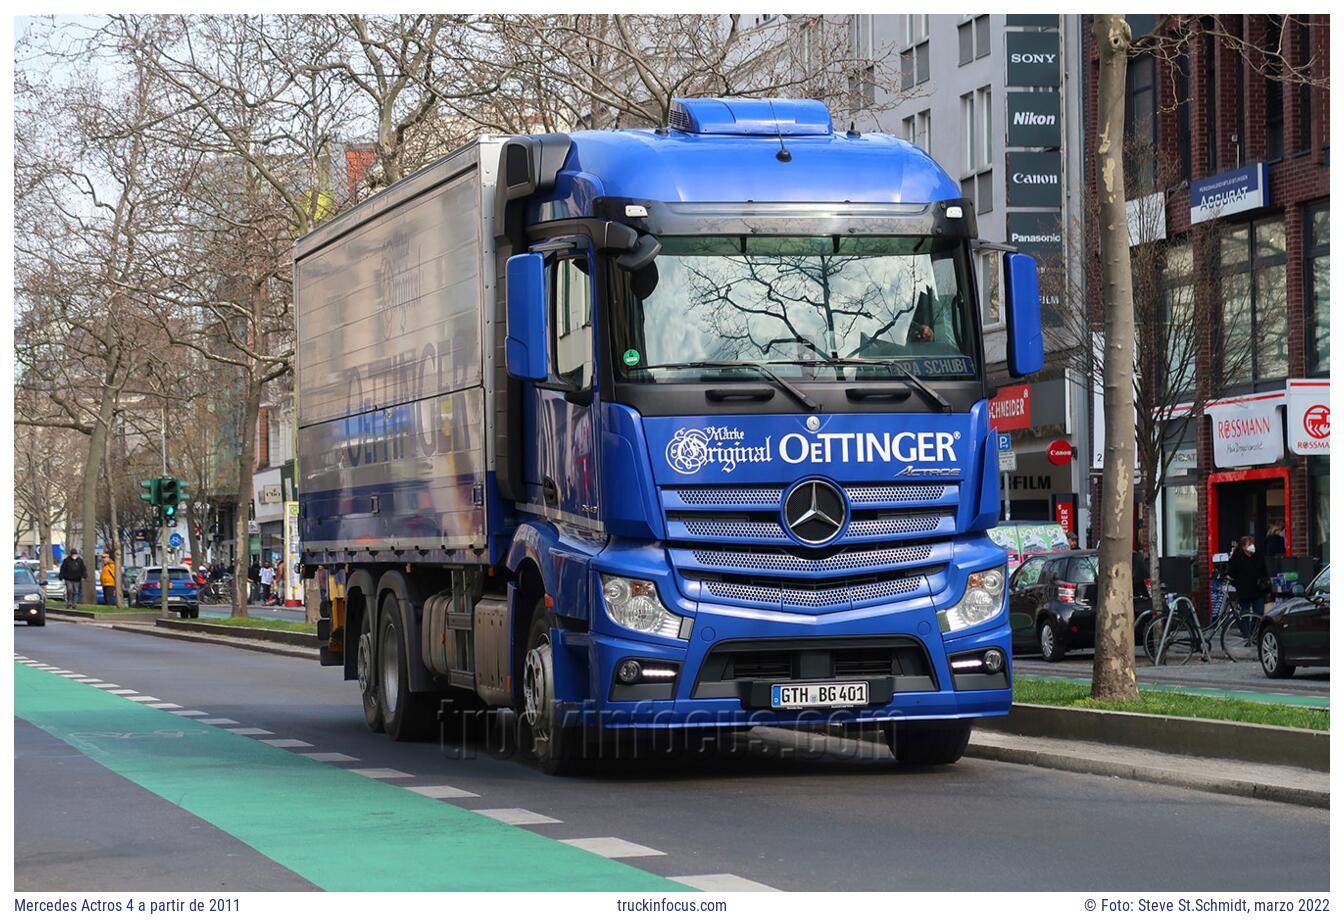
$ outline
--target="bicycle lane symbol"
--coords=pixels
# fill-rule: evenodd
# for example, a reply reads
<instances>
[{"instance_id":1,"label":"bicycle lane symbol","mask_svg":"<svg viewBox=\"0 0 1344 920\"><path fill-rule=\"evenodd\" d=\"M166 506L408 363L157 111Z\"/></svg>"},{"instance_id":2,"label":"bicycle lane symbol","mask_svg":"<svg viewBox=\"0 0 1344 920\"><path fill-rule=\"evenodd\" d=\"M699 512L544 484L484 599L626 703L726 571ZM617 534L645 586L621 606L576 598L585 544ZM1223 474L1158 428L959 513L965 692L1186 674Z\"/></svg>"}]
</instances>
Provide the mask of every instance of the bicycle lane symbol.
<instances>
[{"instance_id":1,"label":"bicycle lane symbol","mask_svg":"<svg viewBox=\"0 0 1344 920\"><path fill-rule=\"evenodd\" d=\"M181 740L191 736L204 736L209 733L204 729L162 729L155 731L106 731L74 732L69 735L70 741L79 746L110 754L116 746L115 742L121 741L134 743L160 741Z\"/></svg>"}]
</instances>

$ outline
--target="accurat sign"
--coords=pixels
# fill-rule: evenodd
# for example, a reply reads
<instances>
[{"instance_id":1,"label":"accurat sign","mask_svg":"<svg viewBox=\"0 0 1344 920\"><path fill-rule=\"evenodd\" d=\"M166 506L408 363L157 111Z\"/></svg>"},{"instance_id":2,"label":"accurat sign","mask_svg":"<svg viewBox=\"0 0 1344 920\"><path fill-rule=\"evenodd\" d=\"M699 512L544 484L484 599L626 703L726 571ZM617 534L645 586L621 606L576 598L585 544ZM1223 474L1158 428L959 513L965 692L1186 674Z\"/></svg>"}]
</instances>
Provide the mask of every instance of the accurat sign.
<instances>
[{"instance_id":1,"label":"accurat sign","mask_svg":"<svg viewBox=\"0 0 1344 920\"><path fill-rule=\"evenodd\" d=\"M1190 184L1190 220L1192 224L1266 207L1269 203L1268 186L1268 169L1265 163L1253 163L1240 168L1201 179L1191 179Z\"/></svg>"},{"instance_id":2,"label":"accurat sign","mask_svg":"<svg viewBox=\"0 0 1344 920\"><path fill-rule=\"evenodd\" d=\"M1020 384L1000 388L997 394L989 403L990 426L997 431L1010 431L1031 428L1030 384Z\"/></svg>"},{"instance_id":3,"label":"accurat sign","mask_svg":"<svg viewBox=\"0 0 1344 920\"><path fill-rule=\"evenodd\" d=\"M1006 73L1006 85L1017 87L1059 87L1061 82L1060 69L1060 40L1057 32L1007 32L1005 37L1007 54Z\"/></svg>"},{"instance_id":4,"label":"accurat sign","mask_svg":"<svg viewBox=\"0 0 1344 920\"><path fill-rule=\"evenodd\" d=\"M1007 94L1007 145L1013 147L1059 147L1061 143L1060 116L1060 98L1058 92L1012 92Z\"/></svg>"},{"instance_id":5,"label":"accurat sign","mask_svg":"<svg viewBox=\"0 0 1344 920\"><path fill-rule=\"evenodd\" d=\"M1286 409L1288 424L1288 449L1296 455L1315 455L1328 454L1330 447L1330 407L1329 384L1328 380L1287 380L1287 394Z\"/></svg>"},{"instance_id":6,"label":"accurat sign","mask_svg":"<svg viewBox=\"0 0 1344 920\"><path fill-rule=\"evenodd\" d=\"M1014 151L1006 153L1006 166L1007 204L1011 207L1060 207L1062 200L1061 188L1062 184L1061 156L1058 151Z\"/></svg>"},{"instance_id":7,"label":"accurat sign","mask_svg":"<svg viewBox=\"0 0 1344 920\"><path fill-rule=\"evenodd\" d=\"M1249 395L1244 401L1219 401L1208 405L1204 412L1211 417L1215 467L1226 468L1278 463L1283 457L1284 432L1280 410L1284 398L1282 393Z\"/></svg>"}]
</instances>

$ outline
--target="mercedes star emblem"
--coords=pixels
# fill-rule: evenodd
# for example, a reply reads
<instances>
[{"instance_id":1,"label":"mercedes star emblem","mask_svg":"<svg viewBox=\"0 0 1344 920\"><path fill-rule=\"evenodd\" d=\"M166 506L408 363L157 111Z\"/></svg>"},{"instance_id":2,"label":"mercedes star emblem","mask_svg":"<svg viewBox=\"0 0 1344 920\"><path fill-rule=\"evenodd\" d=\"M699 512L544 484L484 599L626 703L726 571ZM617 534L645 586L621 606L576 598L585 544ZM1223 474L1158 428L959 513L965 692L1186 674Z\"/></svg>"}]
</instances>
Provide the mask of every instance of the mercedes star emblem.
<instances>
[{"instance_id":1,"label":"mercedes star emblem","mask_svg":"<svg viewBox=\"0 0 1344 920\"><path fill-rule=\"evenodd\" d=\"M783 518L786 529L800 542L810 545L820 545L835 539L843 528L846 510L845 497L837 487L825 480L809 479L798 483L790 489L784 500Z\"/></svg>"}]
</instances>

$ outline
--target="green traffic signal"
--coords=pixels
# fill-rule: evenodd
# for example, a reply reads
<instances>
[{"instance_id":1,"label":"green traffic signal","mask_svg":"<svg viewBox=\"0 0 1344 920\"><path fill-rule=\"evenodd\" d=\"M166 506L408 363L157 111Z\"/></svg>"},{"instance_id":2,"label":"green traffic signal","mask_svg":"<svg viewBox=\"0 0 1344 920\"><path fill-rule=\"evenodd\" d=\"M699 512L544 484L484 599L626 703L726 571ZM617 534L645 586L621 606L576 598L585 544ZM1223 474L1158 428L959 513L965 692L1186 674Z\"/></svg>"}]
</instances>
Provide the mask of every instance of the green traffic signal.
<instances>
[{"instance_id":1,"label":"green traffic signal","mask_svg":"<svg viewBox=\"0 0 1344 920\"><path fill-rule=\"evenodd\" d=\"M180 501L179 482L174 478L161 478L160 483L160 504L164 518L171 524L176 514Z\"/></svg>"}]
</instances>

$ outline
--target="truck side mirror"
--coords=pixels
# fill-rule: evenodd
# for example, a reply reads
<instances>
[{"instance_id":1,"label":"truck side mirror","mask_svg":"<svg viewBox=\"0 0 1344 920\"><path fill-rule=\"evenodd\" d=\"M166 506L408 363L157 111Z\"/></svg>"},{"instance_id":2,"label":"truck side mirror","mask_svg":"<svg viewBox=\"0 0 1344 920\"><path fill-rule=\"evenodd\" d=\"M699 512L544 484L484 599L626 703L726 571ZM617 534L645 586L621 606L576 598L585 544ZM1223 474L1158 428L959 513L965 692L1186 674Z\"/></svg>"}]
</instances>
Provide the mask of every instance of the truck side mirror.
<instances>
[{"instance_id":1,"label":"truck side mirror","mask_svg":"<svg viewBox=\"0 0 1344 920\"><path fill-rule=\"evenodd\" d=\"M1031 256L1018 253L1009 253L1004 256L1005 297L1009 372L1014 377L1021 377L1040 371L1044 362L1044 348L1041 321L1039 285L1036 262Z\"/></svg>"},{"instance_id":2,"label":"truck side mirror","mask_svg":"<svg viewBox=\"0 0 1344 920\"><path fill-rule=\"evenodd\" d=\"M530 253L509 257L506 268L507 312L506 365L510 375L523 380L544 381L549 377L547 314L544 259L541 254Z\"/></svg>"}]
</instances>

